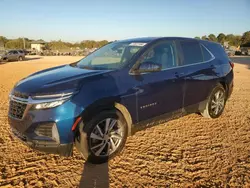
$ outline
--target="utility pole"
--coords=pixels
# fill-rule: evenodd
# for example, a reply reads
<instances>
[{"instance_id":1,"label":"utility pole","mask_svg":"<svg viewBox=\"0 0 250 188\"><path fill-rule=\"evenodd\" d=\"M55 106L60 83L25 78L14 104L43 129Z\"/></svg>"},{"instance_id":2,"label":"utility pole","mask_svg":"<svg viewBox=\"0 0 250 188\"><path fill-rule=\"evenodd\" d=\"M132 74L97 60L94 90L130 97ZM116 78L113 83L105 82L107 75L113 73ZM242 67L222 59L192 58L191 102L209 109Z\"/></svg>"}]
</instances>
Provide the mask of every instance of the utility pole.
<instances>
[{"instance_id":1,"label":"utility pole","mask_svg":"<svg viewBox=\"0 0 250 188\"><path fill-rule=\"evenodd\" d=\"M23 36L23 40L24 50L25 48L25 40Z\"/></svg>"}]
</instances>

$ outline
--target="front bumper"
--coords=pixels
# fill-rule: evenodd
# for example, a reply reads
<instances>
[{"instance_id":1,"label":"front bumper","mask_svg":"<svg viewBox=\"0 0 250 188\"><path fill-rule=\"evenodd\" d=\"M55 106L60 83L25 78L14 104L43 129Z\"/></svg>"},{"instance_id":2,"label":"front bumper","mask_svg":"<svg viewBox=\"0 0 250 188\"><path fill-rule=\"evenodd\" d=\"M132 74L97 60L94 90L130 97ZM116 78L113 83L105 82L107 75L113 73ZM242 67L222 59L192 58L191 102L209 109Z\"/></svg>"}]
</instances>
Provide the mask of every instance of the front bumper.
<instances>
[{"instance_id":1,"label":"front bumper","mask_svg":"<svg viewBox=\"0 0 250 188\"><path fill-rule=\"evenodd\" d=\"M75 120L80 114L82 109L69 100L59 106L53 108L42 110L38 110L30 108L26 106L23 115L23 117L19 116L13 117L9 110L9 124L13 134L16 137L26 145L36 150L37 150L49 153L58 154L64 156L71 156L74 140L74 133L71 129L73 124ZM44 128L39 131L44 131L46 126L51 124L56 125L57 129L57 139L51 135L53 131L46 128L46 134L40 134L36 131L42 127ZM16 112L20 109L18 105ZM15 107L11 110L16 109Z\"/></svg>"},{"instance_id":2,"label":"front bumper","mask_svg":"<svg viewBox=\"0 0 250 188\"><path fill-rule=\"evenodd\" d=\"M17 139L27 146L33 149L44 152L53 154L57 154L62 156L66 156L67 157L72 156L73 152L73 143L63 144L59 144L54 141L42 140L34 140L29 138L24 134L13 128L11 128L12 137L14 137L14 139Z\"/></svg>"}]
</instances>

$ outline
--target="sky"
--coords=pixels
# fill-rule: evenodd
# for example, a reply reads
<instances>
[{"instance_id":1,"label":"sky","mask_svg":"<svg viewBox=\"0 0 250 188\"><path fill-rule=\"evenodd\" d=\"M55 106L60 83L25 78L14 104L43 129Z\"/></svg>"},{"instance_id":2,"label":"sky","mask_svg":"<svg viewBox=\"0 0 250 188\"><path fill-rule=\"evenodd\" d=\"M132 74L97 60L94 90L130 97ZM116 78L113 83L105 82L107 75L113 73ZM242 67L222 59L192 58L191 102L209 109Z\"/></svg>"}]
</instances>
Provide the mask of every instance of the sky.
<instances>
[{"instance_id":1,"label":"sky","mask_svg":"<svg viewBox=\"0 0 250 188\"><path fill-rule=\"evenodd\" d=\"M0 0L0 35L10 38L25 37L32 39L44 39L45 41L56 40L60 40L71 42L79 42L83 40L115 40L138 37L151 36L174 36L191 37L207 35L211 33L217 35L222 32L226 34L236 34L241 35L246 31L250 31L250 0L154 0L59 0Z\"/></svg>"}]
</instances>

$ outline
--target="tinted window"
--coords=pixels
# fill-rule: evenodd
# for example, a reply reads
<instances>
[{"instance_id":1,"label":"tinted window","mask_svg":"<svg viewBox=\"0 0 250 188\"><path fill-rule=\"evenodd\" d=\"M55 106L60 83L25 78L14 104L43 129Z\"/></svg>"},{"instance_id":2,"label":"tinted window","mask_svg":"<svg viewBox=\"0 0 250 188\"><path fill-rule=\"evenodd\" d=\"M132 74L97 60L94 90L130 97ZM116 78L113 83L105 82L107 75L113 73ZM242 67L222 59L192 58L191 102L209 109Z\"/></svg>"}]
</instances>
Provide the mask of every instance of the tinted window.
<instances>
[{"instance_id":1,"label":"tinted window","mask_svg":"<svg viewBox=\"0 0 250 188\"><path fill-rule=\"evenodd\" d=\"M223 48L220 44L209 42L203 43L203 45L217 58L228 63L229 59Z\"/></svg>"},{"instance_id":2,"label":"tinted window","mask_svg":"<svg viewBox=\"0 0 250 188\"><path fill-rule=\"evenodd\" d=\"M169 42L163 42L155 46L145 53L142 57L142 61L141 63L150 61L154 63L157 63L162 65L162 69L165 69L175 67L176 65L175 51L174 44L172 41L167 41Z\"/></svg>"},{"instance_id":3,"label":"tinted window","mask_svg":"<svg viewBox=\"0 0 250 188\"><path fill-rule=\"evenodd\" d=\"M195 63L199 63L203 61L203 58L200 45L197 41L181 41L180 43L182 50L184 58L184 65L195 64Z\"/></svg>"},{"instance_id":4,"label":"tinted window","mask_svg":"<svg viewBox=\"0 0 250 188\"><path fill-rule=\"evenodd\" d=\"M212 56L211 55L203 45L201 45L202 52L204 61L208 61L212 59Z\"/></svg>"},{"instance_id":5,"label":"tinted window","mask_svg":"<svg viewBox=\"0 0 250 188\"><path fill-rule=\"evenodd\" d=\"M17 51L13 51L13 54L18 54L18 52Z\"/></svg>"}]
</instances>

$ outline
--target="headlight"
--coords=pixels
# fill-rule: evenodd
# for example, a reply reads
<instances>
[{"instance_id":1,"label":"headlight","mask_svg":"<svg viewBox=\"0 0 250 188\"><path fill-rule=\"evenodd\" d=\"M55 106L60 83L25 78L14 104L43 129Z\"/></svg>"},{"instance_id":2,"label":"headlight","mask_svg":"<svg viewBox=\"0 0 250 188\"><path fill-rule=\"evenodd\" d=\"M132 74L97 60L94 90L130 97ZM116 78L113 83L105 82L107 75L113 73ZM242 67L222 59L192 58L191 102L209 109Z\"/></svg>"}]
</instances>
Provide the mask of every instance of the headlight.
<instances>
[{"instance_id":1,"label":"headlight","mask_svg":"<svg viewBox=\"0 0 250 188\"><path fill-rule=\"evenodd\" d=\"M64 103L62 102L65 102L65 100L61 100L59 101L49 102L38 104L35 105L35 109L43 109L52 108L60 105Z\"/></svg>"},{"instance_id":2,"label":"headlight","mask_svg":"<svg viewBox=\"0 0 250 188\"><path fill-rule=\"evenodd\" d=\"M32 102L31 102L34 106L35 109L44 109L53 108L58 106L62 104L71 98L76 92L67 92L69 93L52 94L44 95L40 95L32 96Z\"/></svg>"},{"instance_id":3,"label":"headlight","mask_svg":"<svg viewBox=\"0 0 250 188\"><path fill-rule=\"evenodd\" d=\"M58 99L56 100L61 99L65 99L69 98L74 94L77 92L68 92L66 93L50 94L42 95L38 95L32 96L32 99L39 100L54 99Z\"/></svg>"}]
</instances>

